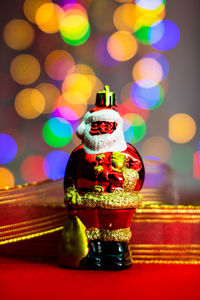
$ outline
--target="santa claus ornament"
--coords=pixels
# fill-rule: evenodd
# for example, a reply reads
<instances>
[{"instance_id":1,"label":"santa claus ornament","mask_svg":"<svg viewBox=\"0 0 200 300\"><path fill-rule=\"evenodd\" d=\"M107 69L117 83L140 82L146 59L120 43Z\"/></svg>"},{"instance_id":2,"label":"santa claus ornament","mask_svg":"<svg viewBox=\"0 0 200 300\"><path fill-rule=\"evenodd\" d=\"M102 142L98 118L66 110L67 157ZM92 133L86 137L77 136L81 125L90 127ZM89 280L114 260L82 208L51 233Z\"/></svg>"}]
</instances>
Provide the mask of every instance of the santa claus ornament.
<instances>
[{"instance_id":1,"label":"santa claus ornament","mask_svg":"<svg viewBox=\"0 0 200 300\"><path fill-rule=\"evenodd\" d=\"M82 144L75 149L71 155L66 169L64 181L65 201L68 211L68 215L62 236L59 252L59 262L61 266L66 267L88 269L105 269L118 270L127 268L131 266L131 261L128 249L128 243L131 237L130 223L133 215L141 200L141 196L140 191L142 187L144 179L144 167L141 157L133 146L125 142L123 131L123 121L116 109L115 94L109 91L109 87L105 85L105 90L97 93L96 102L96 106L85 114L83 120L77 129L77 135L82 140Z\"/></svg>"}]
</instances>

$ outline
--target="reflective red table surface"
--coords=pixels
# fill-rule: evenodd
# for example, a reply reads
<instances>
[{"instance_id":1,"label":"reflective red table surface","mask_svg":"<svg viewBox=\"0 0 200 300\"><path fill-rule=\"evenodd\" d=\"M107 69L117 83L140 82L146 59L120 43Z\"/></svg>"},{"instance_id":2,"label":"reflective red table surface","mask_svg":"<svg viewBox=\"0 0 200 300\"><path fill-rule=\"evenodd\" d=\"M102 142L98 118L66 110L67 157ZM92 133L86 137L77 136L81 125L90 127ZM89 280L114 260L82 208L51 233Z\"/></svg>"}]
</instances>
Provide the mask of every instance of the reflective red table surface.
<instances>
[{"instance_id":1,"label":"reflective red table surface","mask_svg":"<svg viewBox=\"0 0 200 300\"><path fill-rule=\"evenodd\" d=\"M63 269L59 268L56 263L45 263L41 261L36 261L8 258L0 258L0 299L5 300L16 299L14 300L49 299L121 299L126 299L183 300L187 299L200 300L200 265L145 264L133 264L130 269L122 271L92 271Z\"/></svg>"}]
</instances>

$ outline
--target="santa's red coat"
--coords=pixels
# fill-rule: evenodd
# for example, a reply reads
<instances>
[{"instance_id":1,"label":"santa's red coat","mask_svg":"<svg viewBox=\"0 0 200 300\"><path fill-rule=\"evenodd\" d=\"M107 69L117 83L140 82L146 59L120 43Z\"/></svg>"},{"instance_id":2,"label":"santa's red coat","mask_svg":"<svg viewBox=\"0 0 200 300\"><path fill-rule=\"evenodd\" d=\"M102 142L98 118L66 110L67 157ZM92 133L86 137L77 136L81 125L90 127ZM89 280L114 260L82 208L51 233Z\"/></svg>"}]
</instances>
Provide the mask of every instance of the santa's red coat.
<instances>
[{"instance_id":1,"label":"santa's red coat","mask_svg":"<svg viewBox=\"0 0 200 300\"><path fill-rule=\"evenodd\" d=\"M112 156L113 152L109 152L103 153L104 157L103 156L102 161L97 160L97 156L101 155L102 153L90 154L85 151L83 144L80 144L72 153L68 162L65 174L64 181L64 188L74 187L78 190L80 194L84 194L86 192L91 191L93 186L97 185L101 185L104 189L105 192L116 189L121 188L124 181L123 175L116 171L112 167ZM128 144L126 150L119 152L126 156L126 167L136 170L138 172L139 176L135 189L135 191L141 190L144 180L144 168L142 160L136 149L132 145ZM95 172L94 168L99 166L100 165L104 168L99 172Z\"/></svg>"}]
</instances>

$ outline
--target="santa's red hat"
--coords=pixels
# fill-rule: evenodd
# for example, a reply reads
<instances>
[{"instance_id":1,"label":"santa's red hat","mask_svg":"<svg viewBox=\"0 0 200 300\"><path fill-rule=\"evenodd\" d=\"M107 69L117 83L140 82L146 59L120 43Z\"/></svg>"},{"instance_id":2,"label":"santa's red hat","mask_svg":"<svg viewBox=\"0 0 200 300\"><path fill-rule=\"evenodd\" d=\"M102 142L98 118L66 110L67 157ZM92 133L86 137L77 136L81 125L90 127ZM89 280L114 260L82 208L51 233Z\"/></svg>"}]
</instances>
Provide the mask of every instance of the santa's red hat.
<instances>
[{"instance_id":1,"label":"santa's red hat","mask_svg":"<svg viewBox=\"0 0 200 300\"><path fill-rule=\"evenodd\" d=\"M98 92L96 99L96 106L85 114L81 123L78 127L76 132L79 138L82 140L84 147L88 153L93 153L121 151L125 150L127 146L124 139L123 128L123 120L115 108L116 106L115 94L109 90L109 86L106 85L104 91ZM114 123L115 130L111 133L95 136L91 135L91 126L93 122L110 122Z\"/></svg>"}]
</instances>

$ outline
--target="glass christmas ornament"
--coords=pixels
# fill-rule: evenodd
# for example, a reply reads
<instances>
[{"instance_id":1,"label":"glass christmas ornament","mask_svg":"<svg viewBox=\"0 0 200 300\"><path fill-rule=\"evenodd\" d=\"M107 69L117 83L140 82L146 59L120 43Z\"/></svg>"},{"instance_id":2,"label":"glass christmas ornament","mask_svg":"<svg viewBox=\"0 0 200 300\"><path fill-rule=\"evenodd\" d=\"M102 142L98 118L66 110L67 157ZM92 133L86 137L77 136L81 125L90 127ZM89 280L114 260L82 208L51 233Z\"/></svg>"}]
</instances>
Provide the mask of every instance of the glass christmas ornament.
<instances>
[{"instance_id":1,"label":"glass christmas ornament","mask_svg":"<svg viewBox=\"0 0 200 300\"><path fill-rule=\"evenodd\" d=\"M64 180L65 202L68 212L68 218L64 229L60 246L59 257L59 262L62 267L89 269L100 269L119 270L127 268L131 266L131 261L128 246L131 236L130 226L132 217L142 198L140 193L144 180L144 168L142 160L136 149L125 141L123 130L123 121L116 109L116 105L115 94L109 90L109 86L105 86L104 91L97 93L96 102L96 106L85 114L81 123L78 127L76 132L82 143L72 153L70 157L66 168Z\"/></svg>"}]
</instances>

